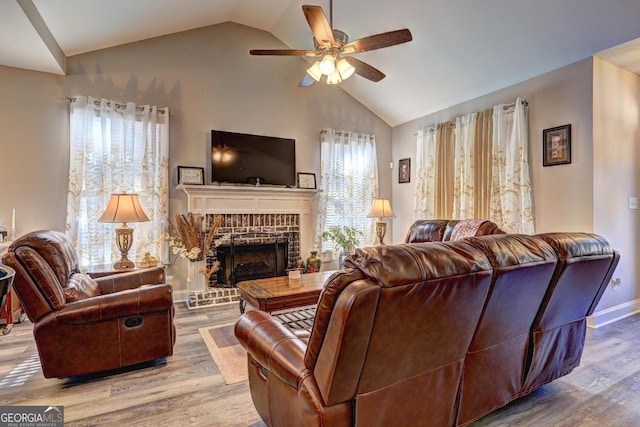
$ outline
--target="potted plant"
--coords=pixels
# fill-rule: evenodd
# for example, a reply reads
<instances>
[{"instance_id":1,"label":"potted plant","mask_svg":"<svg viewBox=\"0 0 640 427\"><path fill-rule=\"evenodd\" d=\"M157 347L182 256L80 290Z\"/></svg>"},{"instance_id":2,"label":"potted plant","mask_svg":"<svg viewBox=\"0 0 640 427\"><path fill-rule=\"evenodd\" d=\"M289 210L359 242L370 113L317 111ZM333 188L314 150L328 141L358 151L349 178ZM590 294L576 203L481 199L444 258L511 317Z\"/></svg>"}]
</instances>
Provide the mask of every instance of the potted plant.
<instances>
[{"instance_id":1,"label":"potted plant","mask_svg":"<svg viewBox=\"0 0 640 427\"><path fill-rule=\"evenodd\" d=\"M330 226L328 230L323 232L322 235L324 241L331 241L337 249L339 249L340 256L339 257L339 264L341 266L344 259L348 253L352 252L355 247L360 244L359 237L364 235L361 231L349 226Z\"/></svg>"}]
</instances>

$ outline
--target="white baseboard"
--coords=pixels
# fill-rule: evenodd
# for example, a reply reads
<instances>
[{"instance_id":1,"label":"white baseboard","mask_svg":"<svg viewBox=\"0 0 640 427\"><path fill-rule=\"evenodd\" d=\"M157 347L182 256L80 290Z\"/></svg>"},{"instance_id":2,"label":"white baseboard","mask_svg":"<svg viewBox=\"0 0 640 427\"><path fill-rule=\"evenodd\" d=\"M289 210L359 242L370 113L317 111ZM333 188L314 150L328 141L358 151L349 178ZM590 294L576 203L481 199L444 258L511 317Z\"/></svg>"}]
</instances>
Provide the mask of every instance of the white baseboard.
<instances>
[{"instance_id":1,"label":"white baseboard","mask_svg":"<svg viewBox=\"0 0 640 427\"><path fill-rule=\"evenodd\" d=\"M607 309L596 312L591 316L587 317L587 326L591 328L598 328L612 323L640 312L640 299L636 299Z\"/></svg>"}]
</instances>

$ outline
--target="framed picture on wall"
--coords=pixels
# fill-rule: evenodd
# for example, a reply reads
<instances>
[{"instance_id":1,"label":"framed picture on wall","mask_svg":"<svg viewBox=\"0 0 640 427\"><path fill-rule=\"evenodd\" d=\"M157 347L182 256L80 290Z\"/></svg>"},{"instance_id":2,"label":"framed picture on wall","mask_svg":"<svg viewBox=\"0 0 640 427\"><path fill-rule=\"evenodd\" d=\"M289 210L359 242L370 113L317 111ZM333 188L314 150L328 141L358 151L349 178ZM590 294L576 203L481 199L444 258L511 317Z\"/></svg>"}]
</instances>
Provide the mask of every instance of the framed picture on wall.
<instances>
[{"instance_id":1,"label":"framed picture on wall","mask_svg":"<svg viewBox=\"0 0 640 427\"><path fill-rule=\"evenodd\" d=\"M543 166L552 166L571 163L571 124L560 126L543 130Z\"/></svg>"},{"instance_id":2,"label":"framed picture on wall","mask_svg":"<svg viewBox=\"0 0 640 427\"><path fill-rule=\"evenodd\" d=\"M178 183L188 185L204 185L204 168L200 167L194 167L178 166Z\"/></svg>"},{"instance_id":3,"label":"framed picture on wall","mask_svg":"<svg viewBox=\"0 0 640 427\"><path fill-rule=\"evenodd\" d=\"M297 173L298 183L298 187L302 189L316 189L316 178L315 173Z\"/></svg>"},{"instance_id":4,"label":"framed picture on wall","mask_svg":"<svg viewBox=\"0 0 640 427\"><path fill-rule=\"evenodd\" d=\"M399 160L398 174L398 183L410 183L411 165L411 158L406 158Z\"/></svg>"}]
</instances>

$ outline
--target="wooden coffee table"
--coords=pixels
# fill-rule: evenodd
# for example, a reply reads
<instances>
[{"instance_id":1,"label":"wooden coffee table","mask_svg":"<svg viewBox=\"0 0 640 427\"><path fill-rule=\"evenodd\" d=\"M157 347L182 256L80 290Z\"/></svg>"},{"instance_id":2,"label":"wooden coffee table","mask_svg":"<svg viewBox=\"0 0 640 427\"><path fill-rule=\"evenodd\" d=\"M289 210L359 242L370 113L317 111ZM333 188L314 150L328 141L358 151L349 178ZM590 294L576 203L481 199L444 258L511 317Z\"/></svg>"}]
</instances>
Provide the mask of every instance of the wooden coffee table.
<instances>
[{"instance_id":1,"label":"wooden coffee table","mask_svg":"<svg viewBox=\"0 0 640 427\"><path fill-rule=\"evenodd\" d=\"M316 304L325 282L336 271L326 271L324 272L302 274L299 281L291 280L285 276L243 281L236 284L240 294L240 310L243 314L247 303L257 310L269 312L284 310Z\"/></svg>"}]
</instances>

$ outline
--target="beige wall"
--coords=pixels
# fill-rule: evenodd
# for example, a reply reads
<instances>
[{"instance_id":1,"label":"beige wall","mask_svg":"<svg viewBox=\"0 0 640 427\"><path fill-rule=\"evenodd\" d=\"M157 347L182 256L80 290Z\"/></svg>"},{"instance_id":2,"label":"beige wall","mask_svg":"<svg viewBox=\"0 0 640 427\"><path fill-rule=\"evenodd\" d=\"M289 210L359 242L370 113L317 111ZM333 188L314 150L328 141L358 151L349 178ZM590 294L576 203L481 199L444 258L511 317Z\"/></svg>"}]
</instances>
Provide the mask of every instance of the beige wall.
<instances>
[{"instance_id":1,"label":"beige wall","mask_svg":"<svg viewBox=\"0 0 640 427\"><path fill-rule=\"evenodd\" d=\"M37 229L63 229L65 222L69 148L68 135L68 104L65 98L61 77L53 75L4 67L0 67L0 218L9 230L12 209L16 209L16 235Z\"/></svg>"},{"instance_id":2,"label":"beige wall","mask_svg":"<svg viewBox=\"0 0 640 427\"><path fill-rule=\"evenodd\" d=\"M186 194L175 190L177 165L207 166L211 129L296 138L297 171L319 173L319 131L326 127L376 135L378 149L381 195L391 197L389 164L391 157L391 128L384 122L337 86L315 85L309 88L298 88L297 84L309 65L303 59L294 57L251 57L248 52L250 48L285 48L280 42L268 33L233 23L225 23L80 55L68 58L67 75L63 77L0 67L0 81L3 95L0 99L0 131L4 164L0 171L2 186L0 214L10 221L10 209L15 206L19 217L19 234L37 228L64 229L68 167L68 109L66 96L85 95L170 107L170 170L172 186L170 193L170 215L186 211ZM177 286L181 287L186 270L180 263L175 272Z\"/></svg>"},{"instance_id":3,"label":"beige wall","mask_svg":"<svg viewBox=\"0 0 640 427\"><path fill-rule=\"evenodd\" d=\"M513 102L519 95L529 102L529 135L530 143L529 156L534 198L536 232L559 231L592 231L592 113L591 104L592 60L587 59L555 71L430 115L406 123L393 129L392 136L393 143L392 154L397 169L397 160L404 158L412 158L412 175L410 184L397 184L397 173L393 178L393 209L397 217L394 221L394 241L399 242L404 239L406 232L413 221L413 197L415 185L416 130L465 114L491 107L496 104ZM572 164L549 167L542 167L542 133L544 129L566 124L572 124Z\"/></svg>"},{"instance_id":4,"label":"beige wall","mask_svg":"<svg viewBox=\"0 0 640 427\"><path fill-rule=\"evenodd\" d=\"M615 274L621 281L621 286L615 290L608 289L598 307L600 311L619 306L617 312L627 313L640 308L640 285L638 285L640 244L638 237L640 223L638 210L629 210L628 197L638 197L640 176L639 166L640 114L640 77L607 62L594 57L593 111L594 179L594 228L595 232L606 236L613 246L621 252L621 259Z\"/></svg>"}]
</instances>

